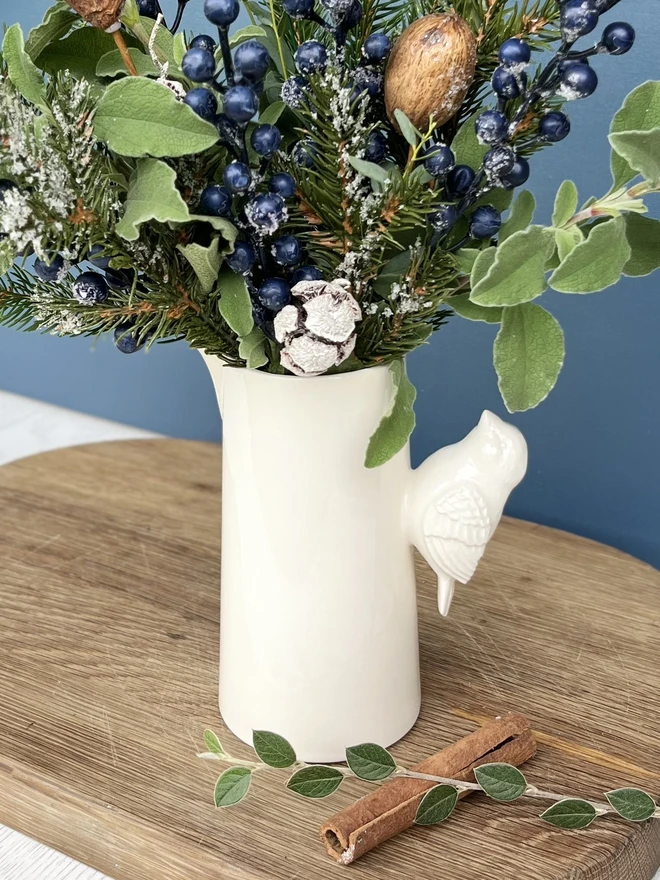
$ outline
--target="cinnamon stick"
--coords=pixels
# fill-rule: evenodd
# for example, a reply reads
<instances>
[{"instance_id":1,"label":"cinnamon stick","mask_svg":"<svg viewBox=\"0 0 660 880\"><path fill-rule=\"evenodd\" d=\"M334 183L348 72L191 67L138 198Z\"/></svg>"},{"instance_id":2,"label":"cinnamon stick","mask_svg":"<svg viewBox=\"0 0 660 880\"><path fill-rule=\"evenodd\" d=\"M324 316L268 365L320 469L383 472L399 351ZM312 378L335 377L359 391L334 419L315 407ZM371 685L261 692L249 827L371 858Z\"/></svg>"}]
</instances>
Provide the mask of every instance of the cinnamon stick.
<instances>
[{"instance_id":1,"label":"cinnamon stick","mask_svg":"<svg viewBox=\"0 0 660 880\"><path fill-rule=\"evenodd\" d=\"M348 865L387 840L413 826L418 807L425 793L437 784L431 781L400 777L384 784L369 795L332 817L321 829L321 836L329 854L340 864ZM479 729L423 761L413 769L417 772L468 782L474 782L474 769L482 764L494 762L507 763L518 766L533 757L536 751L536 741L528 720L518 714L510 714L487 722ZM461 792L461 798L472 792Z\"/></svg>"}]
</instances>

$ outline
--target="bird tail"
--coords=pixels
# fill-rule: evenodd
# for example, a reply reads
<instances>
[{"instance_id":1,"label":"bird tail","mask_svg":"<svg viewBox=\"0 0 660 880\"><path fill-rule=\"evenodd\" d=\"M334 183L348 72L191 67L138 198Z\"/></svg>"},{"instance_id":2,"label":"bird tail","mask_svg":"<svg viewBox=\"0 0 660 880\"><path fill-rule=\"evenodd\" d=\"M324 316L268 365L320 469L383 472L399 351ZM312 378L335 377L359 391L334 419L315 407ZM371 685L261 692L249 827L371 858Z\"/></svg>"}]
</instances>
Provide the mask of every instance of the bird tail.
<instances>
[{"instance_id":1,"label":"bird tail","mask_svg":"<svg viewBox=\"0 0 660 880\"><path fill-rule=\"evenodd\" d=\"M450 608L454 593L455 585L455 580L445 573L438 573L438 607L439 611L442 616L447 616Z\"/></svg>"}]
</instances>

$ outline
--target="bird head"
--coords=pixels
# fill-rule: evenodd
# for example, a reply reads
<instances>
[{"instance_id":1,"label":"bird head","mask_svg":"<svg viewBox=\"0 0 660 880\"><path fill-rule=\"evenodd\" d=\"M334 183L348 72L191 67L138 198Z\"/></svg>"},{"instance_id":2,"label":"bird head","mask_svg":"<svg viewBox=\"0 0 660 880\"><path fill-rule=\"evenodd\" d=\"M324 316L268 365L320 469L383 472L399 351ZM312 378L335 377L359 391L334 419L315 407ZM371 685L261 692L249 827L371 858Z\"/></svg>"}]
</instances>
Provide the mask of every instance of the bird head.
<instances>
[{"instance_id":1,"label":"bird head","mask_svg":"<svg viewBox=\"0 0 660 880\"><path fill-rule=\"evenodd\" d=\"M527 444L521 432L514 426L505 422L492 412L485 410L478 423L470 434L470 443L475 462L486 472L498 471L504 481L512 490L522 479L527 469Z\"/></svg>"}]
</instances>

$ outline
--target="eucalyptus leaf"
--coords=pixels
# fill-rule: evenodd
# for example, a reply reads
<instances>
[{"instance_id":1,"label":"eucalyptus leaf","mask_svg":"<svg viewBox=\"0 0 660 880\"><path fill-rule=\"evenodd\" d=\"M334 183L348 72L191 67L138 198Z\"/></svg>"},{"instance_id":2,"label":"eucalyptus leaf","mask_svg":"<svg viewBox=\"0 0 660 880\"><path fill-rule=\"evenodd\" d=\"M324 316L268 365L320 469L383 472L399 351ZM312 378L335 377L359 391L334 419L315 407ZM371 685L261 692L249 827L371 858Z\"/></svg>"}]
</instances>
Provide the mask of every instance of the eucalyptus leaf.
<instances>
[{"instance_id":1,"label":"eucalyptus leaf","mask_svg":"<svg viewBox=\"0 0 660 880\"><path fill-rule=\"evenodd\" d=\"M503 309L499 307L483 307L478 305L470 300L468 293L453 296L445 303L450 307L461 317L468 320L489 323L500 323L502 319L502 315Z\"/></svg>"},{"instance_id":2,"label":"eucalyptus leaf","mask_svg":"<svg viewBox=\"0 0 660 880\"><path fill-rule=\"evenodd\" d=\"M404 448L415 426L414 402L416 397L416 390L407 376L405 362L399 359L390 365L390 374L392 381L392 396L388 409L369 442L365 459L365 467L374 469L384 464Z\"/></svg>"},{"instance_id":3,"label":"eucalyptus leaf","mask_svg":"<svg viewBox=\"0 0 660 880\"><path fill-rule=\"evenodd\" d=\"M266 731L253 731L253 747L258 756L261 761L269 766L281 769L291 767L296 761L296 753L288 741L283 737L277 734Z\"/></svg>"},{"instance_id":4,"label":"eucalyptus leaf","mask_svg":"<svg viewBox=\"0 0 660 880\"><path fill-rule=\"evenodd\" d=\"M501 327L494 344L494 364L498 377L498 384L502 397L509 412L525 411L536 406L545 399L555 385L564 360L564 338L562 329L554 317L537 304L525 303L503 310Z\"/></svg>"},{"instance_id":5,"label":"eucalyptus leaf","mask_svg":"<svg viewBox=\"0 0 660 880\"><path fill-rule=\"evenodd\" d=\"M458 791L451 786L442 784L434 787L425 794L418 807L415 819L415 824L422 825L433 825L443 822L454 812L458 799Z\"/></svg>"},{"instance_id":6,"label":"eucalyptus leaf","mask_svg":"<svg viewBox=\"0 0 660 880\"><path fill-rule=\"evenodd\" d=\"M207 294L211 292L216 284L223 258L219 251L219 239L215 237L207 247L194 242L186 245L177 245L177 249L181 252L196 273L203 293Z\"/></svg>"},{"instance_id":7,"label":"eucalyptus leaf","mask_svg":"<svg viewBox=\"0 0 660 880\"><path fill-rule=\"evenodd\" d=\"M489 146L480 144L477 138L475 127L475 122L477 118L483 111L479 110L467 119L459 129L451 144L451 148L456 158L456 163L470 166L472 169L477 170L481 165Z\"/></svg>"},{"instance_id":8,"label":"eucalyptus leaf","mask_svg":"<svg viewBox=\"0 0 660 880\"><path fill-rule=\"evenodd\" d=\"M624 275L636 277L648 275L660 267L660 221L631 213L625 216L626 232L627 241L631 249L631 255L623 270Z\"/></svg>"},{"instance_id":9,"label":"eucalyptus leaf","mask_svg":"<svg viewBox=\"0 0 660 880\"><path fill-rule=\"evenodd\" d=\"M577 245L560 264L550 277L549 283L552 288L560 292L581 294L599 291L617 283L631 255L631 250L626 237L626 225L623 217L618 217L599 224L592 229L587 239Z\"/></svg>"},{"instance_id":10,"label":"eucalyptus leaf","mask_svg":"<svg viewBox=\"0 0 660 880\"><path fill-rule=\"evenodd\" d=\"M270 104L264 111L260 113L259 120L259 124L267 124L274 125L279 119L286 107L283 101L277 101Z\"/></svg>"},{"instance_id":11,"label":"eucalyptus leaf","mask_svg":"<svg viewBox=\"0 0 660 880\"><path fill-rule=\"evenodd\" d=\"M358 173L372 180L385 185L389 179L389 174L385 169L378 165L350 155L348 158L351 165Z\"/></svg>"},{"instance_id":12,"label":"eucalyptus leaf","mask_svg":"<svg viewBox=\"0 0 660 880\"><path fill-rule=\"evenodd\" d=\"M498 236L498 241L501 244L514 233L526 229L532 222L536 205L535 200L531 192L523 190L518 196L511 209L509 216L500 229Z\"/></svg>"},{"instance_id":13,"label":"eucalyptus leaf","mask_svg":"<svg viewBox=\"0 0 660 880\"><path fill-rule=\"evenodd\" d=\"M607 792L605 796L613 808L625 819L635 822L644 822L654 816L657 806L654 800L644 791L634 788L622 788Z\"/></svg>"},{"instance_id":14,"label":"eucalyptus leaf","mask_svg":"<svg viewBox=\"0 0 660 880\"><path fill-rule=\"evenodd\" d=\"M221 274L218 280L218 288L220 292L220 298L219 309L222 316L232 330L236 333L239 338L244 338L251 332L254 326L251 300L245 279L243 275L227 270Z\"/></svg>"},{"instance_id":15,"label":"eucalyptus leaf","mask_svg":"<svg viewBox=\"0 0 660 880\"><path fill-rule=\"evenodd\" d=\"M43 77L25 50L23 34L20 25L14 24L5 32L2 48L3 59L6 64L9 78L21 95L30 103L50 114Z\"/></svg>"},{"instance_id":16,"label":"eucalyptus leaf","mask_svg":"<svg viewBox=\"0 0 660 880\"><path fill-rule=\"evenodd\" d=\"M305 766L292 775L286 784L288 789L304 797L312 799L323 799L333 794L340 786L344 778L341 772L335 768L321 765Z\"/></svg>"},{"instance_id":17,"label":"eucalyptus leaf","mask_svg":"<svg viewBox=\"0 0 660 880\"><path fill-rule=\"evenodd\" d=\"M584 241L584 236L577 224L566 228L557 228L555 231L555 241L557 248L558 263L554 268L558 267L578 245Z\"/></svg>"},{"instance_id":18,"label":"eucalyptus leaf","mask_svg":"<svg viewBox=\"0 0 660 880\"><path fill-rule=\"evenodd\" d=\"M415 147L421 139L421 134L403 111L399 109L394 109L394 115L403 136L410 146Z\"/></svg>"},{"instance_id":19,"label":"eucalyptus leaf","mask_svg":"<svg viewBox=\"0 0 660 880\"><path fill-rule=\"evenodd\" d=\"M372 287L380 296L387 297L390 295L392 285L401 281L401 279L409 269L411 261L411 253L408 249L397 254L389 260L383 265L379 274L372 282Z\"/></svg>"},{"instance_id":20,"label":"eucalyptus leaf","mask_svg":"<svg viewBox=\"0 0 660 880\"><path fill-rule=\"evenodd\" d=\"M472 289L487 275L494 263L497 255L497 247L491 246L479 252L471 270L471 287Z\"/></svg>"},{"instance_id":21,"label":"eucalyptus leaf","mask_svg":"<svg viewBox=\"0 0 660 880\"><path fill-rule=\"evenodd\" d=\"M245 767L233 767L225 771L219 778L216 783L214 794L214 798L215 806L219 808L233 806L237 804L244 799L247 794L250 787L252 771Z\"/></svg>"},{"instance_id":22,"label":"eucalyptus leaf","mask_svg":"<svg viewBox=\"0 0 660 880\"><path fill-rule=\"evenodd\" d=\"M117 233L128 241L136 241L139 237L139 226L146 221L155 220L165 223L170 222L183 223L189 219L188 207L176 188L176 172L165 163L156 159L141 159L137 164L131 178L123 215L116 228Z\"/></svg>"},{"instance_id":23,"label":"eucalyptus leaf","mask_svg":"<svg viewBox=\"0 0 660 880\"><path fill-rule=\"evenodd\" d=\"M557 827L570 830L578 830L586 828L593 823L597 816L595 808L588 802L578 799L565 799L553 805L542 814L540 818Z\"/></svg>"},{"instance_id":24,"label":"eucalyptus leaf","mask_svg":"<svg viewBox=\"0 0 660 880\"><path fill-rule=\"evenodd\" d=\"M209 729L204 730L204 741L208 751L218 756L224 756L225 752L219 739L215 733Z\"/></svg>"},{"instance_id":25,"label":"eucalyptus leaf","mask_svg":"<svg viewBox=\"0 0 660 880\"><path fill-rule=\"evenodd\" d=\"M244 27L233 33L230 39L230 47L234 48L242 43L252 39L260 40L267 36L266 32L263 27L252 25Z\"/></svg>"},{"instance_id":26,"label":"eucalyptus leaf","mask_svg":"<svg viewBox=\"0 0 660 880\"><path fill-rule=\"evenodd\" d=\"M385 748L373 743L366 743L346 749L346 762L355 775L364 780L377 781L385 779L392 775L396 769L396 764L393 757Z\"/></svg>"},{"instance_id":27,"label":"eucalyptus leaf","mask_svg":"<svg viewBox=\"0 0 660 880\"><path fill-rule=\"evenodd\" d=\"M578 191L574 182L570 180L566 180L560 185L555 198L552 220L553 227L563 227L573 216L576 212L578 204Z\"/></svg>"},{"instance_id":28,"label":"eucalyptus leaf","mask_svg":"<svg viewBox=\"0 0 660 880\"><path fill-rule=\"evenodd\" d=\"M25 42L25 50L34 62L50 43L55 42L65 36L80 19L75 15L65 0L59 0L47 10L41 23L30 31Z\"/></svg>"},{"instance_id":29,"label":"eucalyptus leaf","mask_svg":"<svg viewBox=\"0 0 660 880\"><path fill-rule=\"evenodd\" d=\"M613 118L610 130L611 134L634 131L648 131L660 127L660 81L649 81L640 85L627 96L622 106ZM637 172L629 165L625 158L614 151L612 155L613 190L620 188L637 176Z\"/></svg>"},{"instance_id":30,"label":"eucalyptus leaf","mask_svg":"<svg viewBox=\"0 0 660 880\"><path fill-rule=\"evenodd\" d=\"M515 801L524 795L527 788L527 782L522 772L512 765L501 763L489 763L476 768L474 772L477 781L487 795L495 800L507 802Z\"/></svg>"},{"instance_id":31,"label":"eucalyptus leaf","mask_svg":"<svg viewBox=\"0 0 660 880\"><path fill-rule=\"evenodd\" d=\"M628 131L610 134L609 141L614 151L625 160L629 167L656 186L660 180L660 126L648 131Z\"/></svg>"},{"instance_id":32,"label":"eucalyptus leaf","mask_svg":"<svg viewBox=\"0 0 660 880\"><path fill-rule=\"evenodd\" d=\"M239 355L246 363L247 369L257 369L269 362L266 352L266 337L258 327L254 327L247 336L240 339L239 346Z\"/></svg>"},{"instance_id":33,"label":"eucalyptus leaf","mask_svg":"<svg viewBox=\"0 0 660 880\"><path fill-rule=\"evenodd\" d=\"M86 27L76 29L65 38L48 44L35 60L36 65L51 74L65 70L69 70L76 76L93 81L95 77L98 62L106 54L116 49L113 37L98 28Z\"/></svg>"},{"instance_id":34,"label":"eucalyptus leaf","mask_svg":"<svg viewBox=\"0 0 660 880\"><path fill-rule=\"evenodd\" d=\"M173 55L176 66L180 69L183 58L187 51L186 37L184 31L180 31L174 38L173 43Z\"/></svg>"},{"instance_id":35,"label":"eucalyptus leaf","mask_svg":"<svg viewBox=\"0 0 660 880\"><path fill-rule=\"evenodd\" d=\"M100 58L96 68L96 75L99 77L114 77L120 75L129 75L125 63L119 50L114 50L107 53ZM140 50L136 48L130 48L128 51L137 71L139 76L152 76L157 77L160 73L150 57Z\"/></svg>"},{"instance_id":36,"label":"eucalyptus leaf","mask_svg":"<svg viewBox=\"0 0 660 880\"><path fill-rule=\"evenodd\" d=\"M497 248L495 259L487 274L472 288L470 298L479 305L490 306L510 306L529 301L543 293L547 286L545 276L545 266L554 246L554 237L552 230L539 226L532 226L527 229L513 234Z\"/></svg>"}]
</instances>

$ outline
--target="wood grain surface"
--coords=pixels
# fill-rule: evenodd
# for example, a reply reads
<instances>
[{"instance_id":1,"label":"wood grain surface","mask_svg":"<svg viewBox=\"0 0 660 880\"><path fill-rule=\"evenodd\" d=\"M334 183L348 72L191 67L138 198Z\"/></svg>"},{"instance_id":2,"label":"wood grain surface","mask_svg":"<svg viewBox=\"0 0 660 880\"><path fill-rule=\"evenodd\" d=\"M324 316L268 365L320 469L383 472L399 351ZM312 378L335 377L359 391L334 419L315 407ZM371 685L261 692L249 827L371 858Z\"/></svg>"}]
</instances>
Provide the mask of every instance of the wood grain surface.
<instances>
[{"instance_id":1,"label":"wood grain surface","mask_svg":"<svg viewBox=\"0 0 660 880\"><path fill-rule=\"evenodd\" d=\"M286 791L279 771L258 776L249 799L234 809L218 811L211 805L216 766L196 759L205 726L213 726L237 755L250 753L223 730L216 701L219 597L220 447L179 441L136 441L66 449L0 468L0 820L120 880L321 880L345 869L361 880L442 879L447 880L649 880L660 863L660 822L635 825L609 818L580 833L557 830L538 820L541 804L530 801L501 806L480 795L467 800L444 826L412 829L348 869L330 862L317 835L323 820L371 788L352 780L328 801L307 802ZM639 785L660 796L659 575L653 569L612 549L544 527L504 519L472 583L459 589L449 620L436 614L434 577L420 562L418 572L424 707L414 731L392 750L402 762L416 762L474 728L474 719L512 709L529 715L542 740L538 756L527 767L528 778L542 787L594 797L617 785ZM337 697L352 682L336 682Z\"/></svg>"}]
</instances>

